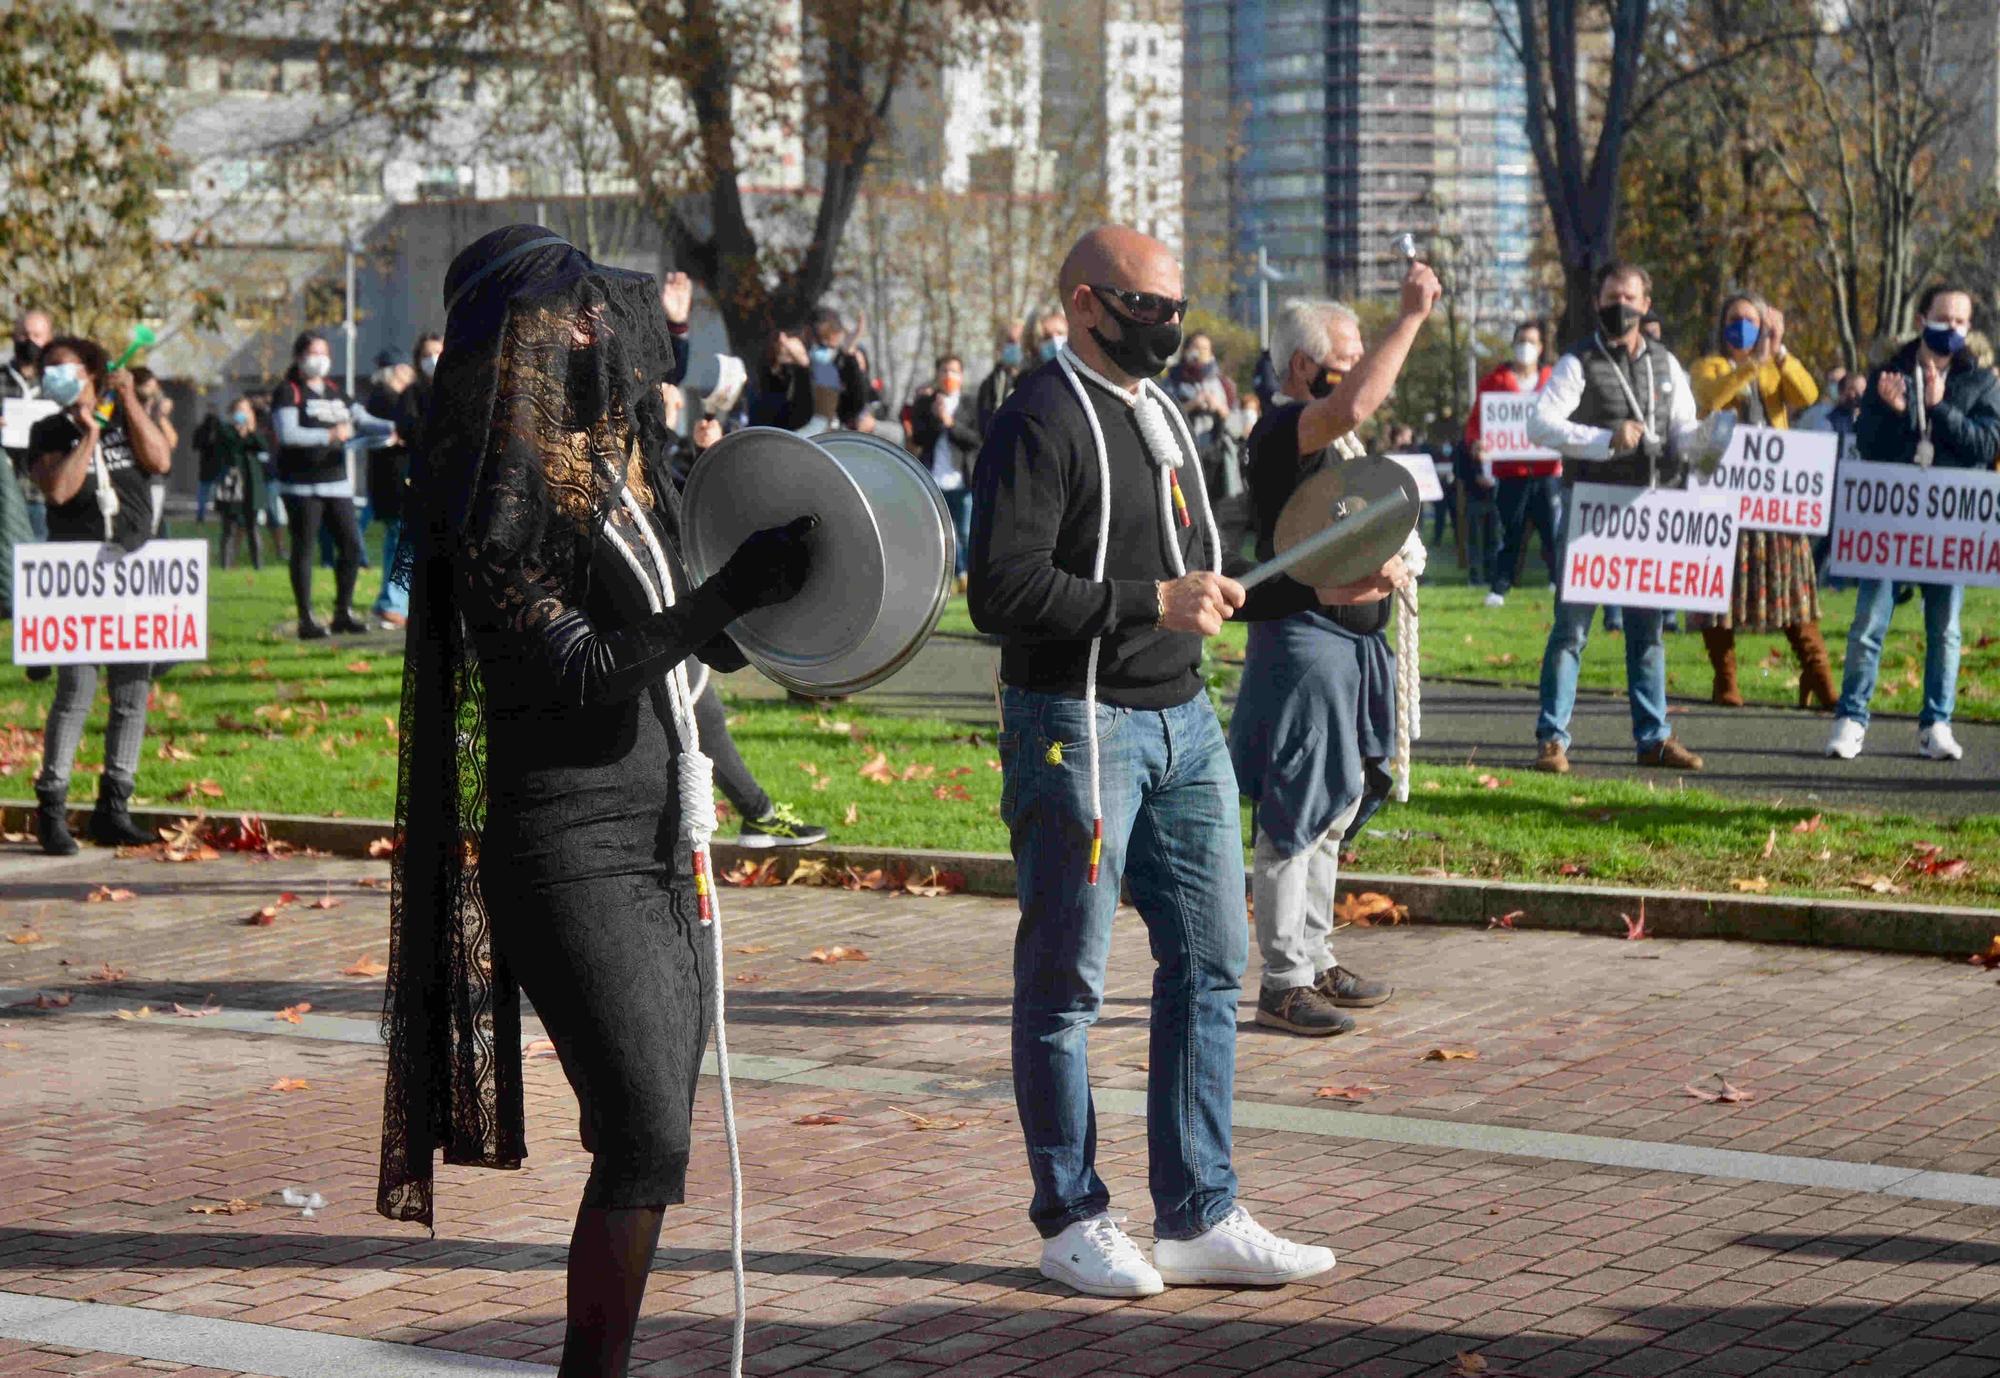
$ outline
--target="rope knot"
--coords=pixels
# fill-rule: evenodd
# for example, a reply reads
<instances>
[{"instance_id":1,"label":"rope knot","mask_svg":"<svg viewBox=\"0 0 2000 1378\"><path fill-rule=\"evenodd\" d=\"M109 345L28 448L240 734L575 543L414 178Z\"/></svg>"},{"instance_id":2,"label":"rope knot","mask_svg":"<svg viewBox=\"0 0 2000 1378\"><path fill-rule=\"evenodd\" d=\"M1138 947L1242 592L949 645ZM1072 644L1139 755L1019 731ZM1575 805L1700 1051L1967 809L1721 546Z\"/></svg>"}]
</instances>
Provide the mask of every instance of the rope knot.
<instances>
[{"instance_id":1,"label":"rope knot","mask_svg":"<svg viewBox=\"0 0 2000 1378\"><path fill-rule=\"evenodd\" d=\"M720 827L714 800L713 761L696 748L682 750L677 759L682 829L696 850L705 849Z\"/></svg>"}]
</instances>

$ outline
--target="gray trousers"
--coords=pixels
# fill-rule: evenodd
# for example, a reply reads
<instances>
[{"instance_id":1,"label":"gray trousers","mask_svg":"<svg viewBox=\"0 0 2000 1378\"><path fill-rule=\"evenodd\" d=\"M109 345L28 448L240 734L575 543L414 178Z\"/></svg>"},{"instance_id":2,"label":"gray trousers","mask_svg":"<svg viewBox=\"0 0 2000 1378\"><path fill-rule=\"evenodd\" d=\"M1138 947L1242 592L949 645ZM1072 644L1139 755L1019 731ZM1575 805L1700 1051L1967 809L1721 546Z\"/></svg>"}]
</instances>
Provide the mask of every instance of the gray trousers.
<instances>
[{"instance_id":1,"label":"gray trousers","mask_svg":"<svg viewBox=\"0 0 2000 1378\"><path fill-rule=\"evenodd\" d=\"M1330 946L1342 837L1359 812L1362 800L1359 796L1314 845L1292 856L1282 856L1260 828L1253 849L1252 886L1256 933L1263 964L1262 988L1271 992L1314 983L1318 976L1337 965Z\"/></svg>"},{"instance_id":2,"label":"gray trousers","mask_svg":"<svg viewBox=\"0 0 2000 1378\"><path fill-rule=\"evenodd\" d=\"M78 746L95 696L99 673L95 665L63 665L56 668L56 689L45 728L43 763L36 780L37 791L66 791ZM113 664L106 668L110 706L106 733L104 778L108 783L121 784L129 791L135 780L143 744L150 687L150 664Z\"/></svg>"}]
</instances>

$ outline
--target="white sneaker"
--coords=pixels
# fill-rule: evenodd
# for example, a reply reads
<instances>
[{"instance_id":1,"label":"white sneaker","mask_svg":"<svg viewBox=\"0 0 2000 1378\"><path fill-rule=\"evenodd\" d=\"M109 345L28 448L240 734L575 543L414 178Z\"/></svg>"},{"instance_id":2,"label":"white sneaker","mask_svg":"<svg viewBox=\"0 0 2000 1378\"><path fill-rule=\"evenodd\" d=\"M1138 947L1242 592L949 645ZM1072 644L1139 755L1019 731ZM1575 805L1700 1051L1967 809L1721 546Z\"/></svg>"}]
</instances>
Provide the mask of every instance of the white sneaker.
<instances>
[{"instance_id":1,"label":"white sneaker","mask_svg":"<svg viewBox=\"0 0 2000 1378\"><path fill-rule=\"evenodd\" d=\"M1484 599L1484 606L1488 608L1499 608L1505 605L1506 600L1504 595L1497 592L1489 592Z\"/></svg>"},{"instance_id":2,"label":"white sneaker","mask_svg":"<svg viewBox=\"0 0 2000 1378\"><path fill-rule=\"evenodd\" d=\"M1157 1295L1165 1289L1162 1277L1146 1259L1136 1244L1118 1227L1122 1219L1103 1214L1070 1224L1060 1234L1045 1241L1040 1264L1040 1274L1086 1294L1104 1297L1127 1298Z\"/></svg>"},{"instance_id":3,"label":"white sneaker","mask_svg":"<svg viewBox=\"0 0 2000 1378\"><path fill-rule=\"evenodd\" d=\"M1838 718L1824 749L1825 756L1849 760L1856 758L1862 750L1866 729L1864 724L1850 719Z\"/></svg>"},{"instance_id":4,"label":"white sneaker","mask_svg":"<svg viewBox=\"0 0 2000 1378\"><path fill-rule=\"evenodd\" d=\"M1334 1252L1322 1246L1302 1245L1278 1238L1256 1223L1240 1204L1226 1218L1191 1240L1158 1240L1153 1251L1160 1278L1172 1285L1223 1285L1274 1286L1305 1280L1335 1267Z\"/></svg>"},{"instance_id":5,"label":"white sneaker","mask_svg":"<svg viewBox=\"0 0 2000 1378\"><path fill-rule=\"evenodd\" d=\"M1958 760L1963 758L1963 748L1956 740L1948 722L1940 722L1919 730L1918 738L1918 750L1921 755L1932 760Z\"/></svg>"}]
</instances>

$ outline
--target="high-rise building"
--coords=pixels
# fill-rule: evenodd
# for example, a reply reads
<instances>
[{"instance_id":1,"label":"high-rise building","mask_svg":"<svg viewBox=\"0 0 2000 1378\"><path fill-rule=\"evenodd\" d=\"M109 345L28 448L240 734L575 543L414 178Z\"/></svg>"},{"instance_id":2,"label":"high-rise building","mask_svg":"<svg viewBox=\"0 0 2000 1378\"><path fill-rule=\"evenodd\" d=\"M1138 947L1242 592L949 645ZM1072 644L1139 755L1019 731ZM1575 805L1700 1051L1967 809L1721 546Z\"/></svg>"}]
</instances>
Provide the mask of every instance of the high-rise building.
<instances>
[{"instance_id":1,"label":"high-rise building","mask_svg":"<svg viewBox=\"0 0 2000 1378\"><path fill-rule=\"evenodd\" d=\"M1185 0L1185 104L1191 174L1187 210L1191 276L1208 291L1226 294L1232 314L1245 318L1254 306L1258 249L1283 277L1283 293L1365 298L1392 289L1402 269L1392 243L1405 230L1475 271L1484 304L1497 312L1518 309L1528 296L1536 185L1523 122L1525 92L1522 74L1485 0Z\"/></svg>"}]
</instances>

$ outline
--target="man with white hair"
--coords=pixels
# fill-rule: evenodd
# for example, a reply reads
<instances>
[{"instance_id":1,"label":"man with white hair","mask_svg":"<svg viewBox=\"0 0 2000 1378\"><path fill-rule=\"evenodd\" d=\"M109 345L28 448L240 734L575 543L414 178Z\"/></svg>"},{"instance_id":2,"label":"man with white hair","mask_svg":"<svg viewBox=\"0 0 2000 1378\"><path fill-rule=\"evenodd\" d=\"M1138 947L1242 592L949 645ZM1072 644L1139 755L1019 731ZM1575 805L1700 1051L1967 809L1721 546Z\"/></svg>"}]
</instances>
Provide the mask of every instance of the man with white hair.
<instances>
[{"instance_id":1,"label":"man with white hair","mask_svg":"<svg viewBox=\"0 0 2000 1378\"><path fill-rule=\"evenodd\" d=\"M1252 885L1254 918L1263 964L1256 1023L1308 1037L1339 1034L1355 1027L1343 1009L1380 1005L1395 993L1387 982L1365 979L1337 963L1330 946L1340 850L1388 795L1393 779L1384 764L1394 755L1395 659L1384 636L1394 591L1414 576L1400 555L1375 576L1347 588L1319 591L1318 605L1253 625L1229 743L1240 787L1256 808ZM1402 283L1400 315L1373 352L1365 352L1358 319L1337 302L1292 301L1282 309L1273 329L1271 356L1280 386L1249 440L1248 481L1258 558L1271 559L1279 514L1301 482L1321 469L1365 454L1354 432L1382 406L1441 290L1430 267L1412 262Z\"/></svg>"}]
</instances>

